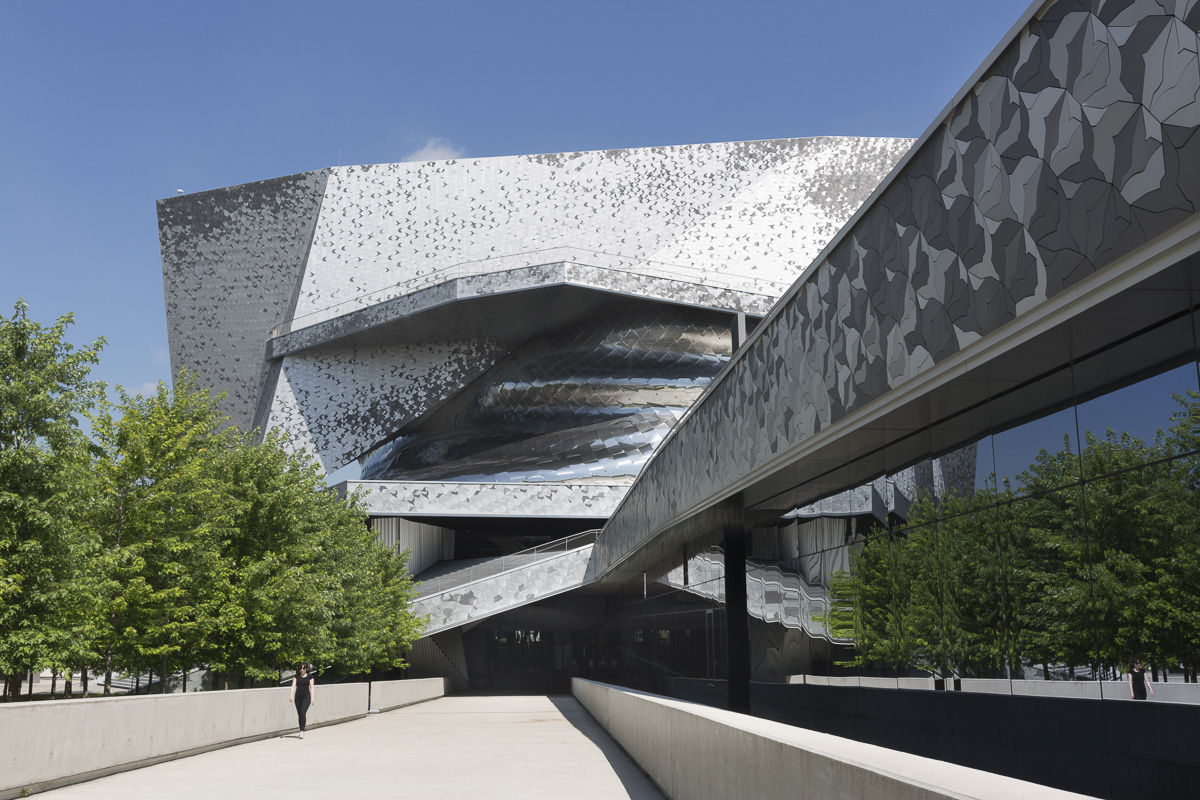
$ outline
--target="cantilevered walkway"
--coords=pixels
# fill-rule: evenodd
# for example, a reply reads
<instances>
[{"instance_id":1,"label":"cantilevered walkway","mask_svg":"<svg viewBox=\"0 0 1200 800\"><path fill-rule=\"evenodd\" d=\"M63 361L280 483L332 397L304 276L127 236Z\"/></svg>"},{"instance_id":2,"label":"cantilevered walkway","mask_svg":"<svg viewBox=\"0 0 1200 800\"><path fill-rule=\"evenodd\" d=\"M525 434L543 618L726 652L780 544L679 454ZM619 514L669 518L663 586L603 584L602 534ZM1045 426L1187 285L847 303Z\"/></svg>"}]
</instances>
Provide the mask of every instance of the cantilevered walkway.
<instances>
[{"instance_id":1,"label":"cantilevered walkway","mask_svg":"<svg viewBox=\"0 0 1200 800\"><path fill-rule=\"evenodd\" d=\"M236 797L290 800L301 797L444 798L456 800L553 799L663 798L646 775L572 697L521 696L517 697L446 697L359 720L309 731L304 741L288 736L240 745L114 775L40 794L49 800L74 800L135 797L207 800Z\"/></svg>"}]
</instances>

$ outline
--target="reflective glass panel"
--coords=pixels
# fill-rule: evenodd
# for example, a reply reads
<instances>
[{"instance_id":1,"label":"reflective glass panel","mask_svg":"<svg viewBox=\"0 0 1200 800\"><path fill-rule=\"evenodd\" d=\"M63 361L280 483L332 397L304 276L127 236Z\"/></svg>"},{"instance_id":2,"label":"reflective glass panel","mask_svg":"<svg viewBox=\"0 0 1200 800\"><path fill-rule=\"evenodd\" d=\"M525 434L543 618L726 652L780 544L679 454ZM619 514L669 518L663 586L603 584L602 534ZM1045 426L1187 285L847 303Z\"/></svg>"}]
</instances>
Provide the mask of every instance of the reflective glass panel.
<instances>
[{"instance_id":1,"label":"reflective glass panel","mask_svg":"<svg viewBox=\"0 0 1200 800\"><path fill-rule=\"evenodd\" d=\"M1058 488L1079 480L1079 453L1075 408L1070 405L1071 389L1071 372L1067 369L1005 394L992 401L992 415L996 431L992 438L997 482L1002 490L1006 485L1019 494L1042 492ZM1047 402L1061 404L1065 397L1068 404L1046 414Z\"/></svg>"}]
</instances>

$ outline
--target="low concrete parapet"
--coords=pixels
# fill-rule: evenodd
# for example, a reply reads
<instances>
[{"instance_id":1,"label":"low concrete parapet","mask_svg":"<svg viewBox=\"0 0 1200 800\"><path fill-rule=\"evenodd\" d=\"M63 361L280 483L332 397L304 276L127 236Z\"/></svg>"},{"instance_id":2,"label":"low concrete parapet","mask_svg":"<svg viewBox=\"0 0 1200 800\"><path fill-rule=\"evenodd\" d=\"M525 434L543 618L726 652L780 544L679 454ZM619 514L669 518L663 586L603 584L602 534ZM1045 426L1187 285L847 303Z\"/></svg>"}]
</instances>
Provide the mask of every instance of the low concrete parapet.
<instances>
[{"instance_id":1,"label":"low concrete parapet","mask_svg":"<svg viewBox=\"0 0 1200 800\"><path fill-rule=\"evenodd\" d=\"M440 677L433 678L372 682L371 687L371 696L370 700L372 708L382 711L386 711L445 696L448 679Z\"/></svg>"},{"instance_id":2,"label":"low concrete parapet","mask_svg":"<svg viewBox=\"0 0 1200 800\"><path fill-rule=\"evenodd\" d=\"M0 704L0 800L4 800L215 749L282 734L297 729L295 706L288 700L289 688L274 688ZM318 685L315 704L308 714L308 727L313 728L361 718L368 713L368 683ZM444 679L374 682L371 687L373 704L383 710L444 696Z\"/></svg>"},{"instance_id":3,"label":"low concrete parapet","mask_svg":"<svg viewBox=\"0 0 1200 800\"><path fill-rule=\"evenodd\" d=\"M1058 681L961 678L956 683L959 691L971 693L1114 700L1131 700L1128 680L1114 681ZM786 676L782 683L793 684L870 688L929 690L937 688L934 678L885 678L850 676L820 676L799 674ZM1200 685L1181 682L1152 683L1154 694L1153 701L1189 704L1200 704ZM954 684L946 681L947 689Z\"/></svg>"},{"instance_id":4,"label":"low concrete parapet","mask_svg":"<svg viewBox=\"0 0 1200 800\"><path fill-rule=\"evenodd\" d=\"M893 678L846 676L821 676L800 674L787 676L783 682L790 684L822 685L831 686L847 686L867 688L902 689L926 689L931 690L935 688L935 683L933 677L923 678Z\"/></svg>"},{"instance_id":5,"label":"low concrete parapet","mask_svg":"<svg viewBox=\"0 0 1200 800\"><path fill-rule=\"evenodd\" d=\"M725 800L732 797L776 798L813 797L852 797L861 800L933 800L937 798L976 798L980 800L1063 800L1081 795L763 719L573 677L572 693L600 724L673 800Z\"/></svg>"}]
</instances>

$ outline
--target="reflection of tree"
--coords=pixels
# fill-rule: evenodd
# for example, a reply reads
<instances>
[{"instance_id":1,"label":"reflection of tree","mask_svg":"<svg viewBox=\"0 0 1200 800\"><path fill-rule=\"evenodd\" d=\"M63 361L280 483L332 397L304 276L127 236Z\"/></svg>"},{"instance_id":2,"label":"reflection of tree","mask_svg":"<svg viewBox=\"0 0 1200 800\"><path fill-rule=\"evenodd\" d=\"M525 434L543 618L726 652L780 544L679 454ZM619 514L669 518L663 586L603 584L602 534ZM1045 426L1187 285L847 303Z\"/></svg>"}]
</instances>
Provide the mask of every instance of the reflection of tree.
<instances>
[{"instance_id":1,"label":"reflection of tree","mask_svg":"<svg viewBox=\"0 0 1200 800\"><path fill-rule=\"evenodd\" d=\"M1160 431L1152 443L1110 430L1100 436L1087 432L1081 453L1067 439L1056 453L1042 449L1034 463L1017 476L1019 492L1006 479L969 494L916 500L903 530L873 535L854 556L851 572L834 579L831 625L856 640L858 666L919 667L944 674L994 675L1026 665L1109 668L1139 657L1160 665L1181 664L1193 675L1200 654L1200 394L1188 392L1167 431Z\"/></svg>"}]
</instances>

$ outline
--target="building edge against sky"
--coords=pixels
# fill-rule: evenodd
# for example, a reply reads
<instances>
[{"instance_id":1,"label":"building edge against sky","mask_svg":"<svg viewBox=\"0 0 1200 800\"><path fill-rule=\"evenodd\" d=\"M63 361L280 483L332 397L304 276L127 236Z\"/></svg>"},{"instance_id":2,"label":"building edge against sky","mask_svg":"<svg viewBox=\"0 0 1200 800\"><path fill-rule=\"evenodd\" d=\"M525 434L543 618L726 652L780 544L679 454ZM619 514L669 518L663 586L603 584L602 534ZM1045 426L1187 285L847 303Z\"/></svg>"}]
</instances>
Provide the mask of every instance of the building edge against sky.
<instances>
[{"instance_id":1,"label":"building edge against sky","mask_svg":"<svg viewBox=\"0 0 1200 800\"><path fill-rule=\"evenodd\" d=\"M1049 503L1083 510L1077 533L1087 552L1134 547L1094 514L1121 476L1150 474L1146 465L1065 473L1051 486L1028 477L1043 448L1094 465L1091 439L1132 429L1144 439L1171 427L1172 396L1199 392L1197 252L1200 248L1200 7L1164 2L1062 2L1035 4L920 140L808 139L339 168L160 201L159 213L173 369L185 366L228 395L236 424L284 428L329 470L361 458L377 526L390 542L412 545L428 582L419 602L434 620L419 665L468 685L521 675L588 674L676 695L715 685L734 704L751 683L828 670L847 651L828 625L833 578L879 529L902 533L918 504L971 495L973 529L1003 530ZM1100 669L1107 622L1095 602L1071 624L1086 652L1074 667ZM524 548L603 524L603 531L539 553ZM1187 465L1197 453L1186 441L1160 461ZM1095 589L1100 556L1088 555L1081 589ZM1033 674L1032 654L1011 651ZM958 667L988 677L981 661ZM725 572L748 576L731 590Z\"/></svg>"}]
</instances>

